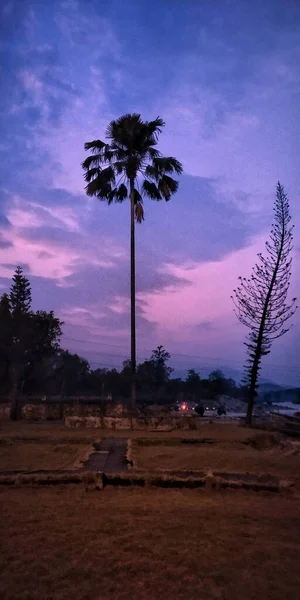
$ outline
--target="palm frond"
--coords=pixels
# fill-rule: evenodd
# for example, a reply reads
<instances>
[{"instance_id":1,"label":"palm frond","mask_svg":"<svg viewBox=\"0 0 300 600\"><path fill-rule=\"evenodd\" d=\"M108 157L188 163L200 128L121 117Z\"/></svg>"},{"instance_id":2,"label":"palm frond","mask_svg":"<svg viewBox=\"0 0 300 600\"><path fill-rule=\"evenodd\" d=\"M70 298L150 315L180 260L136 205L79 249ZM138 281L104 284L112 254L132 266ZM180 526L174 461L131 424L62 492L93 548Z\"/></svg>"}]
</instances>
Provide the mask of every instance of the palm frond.
<instances>
[{"instance_id":1,"label":"palm frond","mask_svg":"<svg viewBox=\"0 0 300 600\"><path fill-rule=\"evenodd\" d=\"M102 170L100 168L98 169L95 177L91 179L86 187L86 191L87 195L92 196L96 196L102 199L108 197L112 190L112 184L115 184L115 175L114 170L112 166L108 166L108 167ZM87 172L86 177L89 176Z\"/></svg>"},{"instance_id":2,"label":"palm frond","mask_svg":"<svg viewBox=\"0 0 300 600\"><path fill-rule=\"evenodd\" d=\"M151 182L145 179L142 185L142 189L145 195L154 200L161 200L162 198L160 192L155 184L156 183Z\"/></svg>"},{"instance_id":3,"label":"palm frond","mask_svg":"<svg viewBox=\"0 0 300 600\"><path fill-rule=\"evenodd\" d=\"M161 155L160 151L155 148L154 149L151 145L148 149L148 154L151 160L154 161L152 160L161 156Z\"/></svg>"},{"instance_id":4,"label":"palm frond","mask_svg":"<svg viewBox=\"0 0 300 600\"><path fill-rule=\"evenodd\" d=\"M183 170L182 164L175 158L171 157L158 157L153 160L154 165L160 173L171 173L176 172L177 174L181 174Z\"/></svg>"},{"instance_id":5,"label":"palm frond","mask_svg":"<svg viewBox=\"0 0 300 600\"><path fill-rule=\"evenodd\" d=\"M167 175L163 175L159 183L159 185L162 184L165 186L167 186L170 192L170 194L173 194L177 192L179 186L179 182L171 177Z\"/></svg>"},{"instance_id":6,"label":"palm frond","mask_svg":"<svg viewBox=\"0 0 300 600\"><path fill-rule=\"evenodd\" d=\"M162 130L165 125L165 123L161 117L158 117L154 120L150 121L146 123L148 132L149 132L149 135L154 135L157 139L158 133L159 135L162 131Z\"/></svg>"},{"instance_id":7,"label":"palm frond","mask_svg":"<svg viewBox=\"0 0 300 600\"><path fill-rule=\"evenodd\" d=\"M95 196L100 199L107 199L110 192L111 192L112 188L110 184L102 182L98 176L97 178L90 182L88 184L85 188L87 196Z\"/></svg>"},{"instance_id":8,"label":"palm frond","mask_svg":"<svg viewBox=\"0 0 300 600\"><path fill-rule=\"evenodd\" d=\"M122 116L116 120L111 121L107 128L106 133L106 137L122 145L122 146L126 146L128 142L132 137L135 130L141 127L142 124L141 115L136 113L129 114L129 113Z\"/></svg>"},{"instance_id":9,"label":"palm frond","mask_svg":"<svg viewBox=\"0 0 300 600\"><path fill-rule=\"evenodd\" d=\"M152 164L148 164L150 165L147 165L144 171L145 176L151 179L156 179L156 181L159 177L159 174L156 167Z\"/></svg>"},{"instance_id":10,"label":"palm frond","mask_svg":"<svg viewBox=\"0 0 300 600\"><path fill-rule=\"evenodd\" d=\"M177 181L166 175L163 175L159 181L158 184L158 188L160 192L165 199L166 201L170 200L171 195L177 191L179 185L178 181Z\"/></svg>"},{"instance_id":11,"label":"palm frond","mask_svg":"<svg viewBox=\"0 0 300 600\"><path fill-rule=\"evenodd\" d=\"M109 144L106 144L104 149L103 152L103 158L106 162L110 162L114 156L115 152L114 151Z\"/></svg>"},{"instance_id":12,"label":"palm frond","mask_svg":"<svg viewBox=\"0 0 300 600\"><path fill-rule=\"evenodd\" d=\"M135 217L137 222L140 223L144 220L144 211L143 206L141 202L137 202L135 206Z\"/></svg>"},{"instance_id":13,"label":"palm frond","mask_svg":"<svg viewBox=\"0 0 300 600\"><path fill-rule=\"evenodd\" d=\"M143 201L142 197L139 191L135 188L134 191L134 204L142 203Z\"/></svg>"},{"instance_id":14,"label":"palm frond","mask_svg":"<svg viewBox=\"0 0 300 600\"><path fill-rule=\"evenodd\" d=\"M116 200L117 202L121 202L127 198L128 196L128 192L127 188L125 184L121 184L117 190L116 195Z\"/></svg>"},{"instance_id":15,"label":"palm frond","mask_svg":"<svg viewBox=\"0 0 300 600\"><path fill-rule=\"evenodd\" d=\"M173 173L174 171L179 175L182 171L182 166L180 162L176 159L172 157L155 157L152 162L152 164L148 165L145 170L145 176L154 179L158 182L164 174L169 173Z\"/></svg>"},{"instance_id":16,"label":"palm frond","mask_svg":"<svg viewBox=\"0 0 300 600\"><path fill-rule=\"evenodd\" d=\"M106 143L98 153L93 153L85 159L82 163L82 167L85 171L93 167L98 167L103 164L110 163L116 152Z\"/></svg>"},{"instance_id":17,"label":"palm frond","mask_svg":"<svg viewBox=\"0 0 300 600\"><path fill-rule=\"evenodd\" d=\"M112 165L117 175L119 175L125 172L126 172L126 168L127 166L126 161L122 160L117 160L113 162Z\"/></svg>"},{"instance_id":18,"label":"palm frond","mask_svg":"<svg viewBox=\"0 0 300 600\"><path fill-rule=\"evenodd\" d=\"M100 171L99 167L94 167L92 168L87 170L85 174L84 173L84 178L86 182L89 182L97 177L101 170Z\"/></svg>"},{"instance_id":19,"label":"palm frond","mask_svg":"<svg viewBox=\"0 0 300 600\"><path fill-rule=\"evenodd\" d=\"M100 140L94 140L90 142L86 142L84 145L84 149L87 150L91 150L93 154L94 153L98 152L104 148L106 144Z\"/></svg>"}]
</instances>

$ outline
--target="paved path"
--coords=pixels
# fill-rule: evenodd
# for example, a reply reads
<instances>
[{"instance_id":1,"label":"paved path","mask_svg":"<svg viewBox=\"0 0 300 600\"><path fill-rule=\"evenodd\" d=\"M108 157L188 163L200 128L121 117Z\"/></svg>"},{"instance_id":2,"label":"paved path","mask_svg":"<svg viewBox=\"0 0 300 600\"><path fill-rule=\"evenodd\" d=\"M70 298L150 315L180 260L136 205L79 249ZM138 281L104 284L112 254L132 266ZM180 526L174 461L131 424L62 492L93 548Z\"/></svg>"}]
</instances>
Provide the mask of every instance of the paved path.
<instances>
[{"instance_id":1,"label":"paved path","mask_svg":"<svg viewBox=\"0 0 300 600\"><path fill-rule=\"evenodd\" d=\"M84 464L85 470L98 471L110 473L120 473L128 471L128 464L126 460L127 440L120 438L108 438L103 440L100 444L96 446L97 448L90 456L88 460Z\"/></svg>"}]
</instances>

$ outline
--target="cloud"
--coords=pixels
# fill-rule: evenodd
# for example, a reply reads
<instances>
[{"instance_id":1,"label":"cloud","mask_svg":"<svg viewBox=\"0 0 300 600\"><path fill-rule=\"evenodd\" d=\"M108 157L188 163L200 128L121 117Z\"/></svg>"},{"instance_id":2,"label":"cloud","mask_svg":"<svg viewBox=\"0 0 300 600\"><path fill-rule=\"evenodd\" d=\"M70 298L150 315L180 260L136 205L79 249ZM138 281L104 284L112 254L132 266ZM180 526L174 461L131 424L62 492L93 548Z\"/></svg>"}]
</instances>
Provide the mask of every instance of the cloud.
<instances>
[{"instance_id":1,"label":"cloud","mask_svg":"<svg viewBox=\"0 0 300 600\"><path fill-rule=\"evenodd\" d=\"M157 335L165 339L186 343L196 343L205 348L206 355L213 353L217 344L219 352L224 352L226 356L236 356L236 347L234 343L242 339L245 334L245 330L239 323L233 313L233 304L230 298L237 284L239 275L249 276L254 263L255 257L264 247L265 235L253 239L251 245L229 254L219 261L190 261L179 265L166 262L162 267L164 271L180 280L184 280L188 285L174 284L167 286L163 289L150 292L141 292L137 295L142 307L142 317L157 327ZM291 295L299 293L298 280L297 276L299 269L298 264L292 280ZM207 324L204 341L199 336L199 320ZM299 322L298 314L295 321Z\"/></svg>"},{"instance_id":2,"label":"cloud","mask_svg":"<svg viewBox=\"0 0 300 600\"><path fill-rule=\"evenodd\" d=\"M67 328L79 327L83 330L85 338L88 335L93 337L102 336L108 338L128 337L129 333L129 325L128 321L124 326L123 320L119 321L119 315L110 315L95 303L83 307L79 306L67 306L60 311L60 317L64 320L66 320ZM109 326L113 323L113 327Z\"/></svg>"},{"instance_id":3,"label":"cloud","mask_svg":"<svg viewBox=\"0 0 300 600\"><path fill-rule=\"evenodd\" d=\"M66 279L87 266L99 269L114 268L124 254L122 248L110 240L108 236L102 236L100 254L98 249L99 239L88 238L71 207L44 207L33 202L25 202L20 198L11 198L11 205L8 212L11 227L9 231L3 230L3 244L7 242L5 256L7 264L17 264L24 261L28 263L30 273L36 276L47 277L56 281L57 285L71 285ZM0 274L5 276L9 275L7 266L0 267Z\"/></svg>"},{"instance_id":4,"label":"cloud","mask_svg":"<svg viewBox=\"0 0 300 600\"><path fill-rule=\"evenodd\" d=\"M9 248L13 246L13 243L9 240L1 240L0 238L0 248L3 249Z\"/></svg>"}]
</instances>

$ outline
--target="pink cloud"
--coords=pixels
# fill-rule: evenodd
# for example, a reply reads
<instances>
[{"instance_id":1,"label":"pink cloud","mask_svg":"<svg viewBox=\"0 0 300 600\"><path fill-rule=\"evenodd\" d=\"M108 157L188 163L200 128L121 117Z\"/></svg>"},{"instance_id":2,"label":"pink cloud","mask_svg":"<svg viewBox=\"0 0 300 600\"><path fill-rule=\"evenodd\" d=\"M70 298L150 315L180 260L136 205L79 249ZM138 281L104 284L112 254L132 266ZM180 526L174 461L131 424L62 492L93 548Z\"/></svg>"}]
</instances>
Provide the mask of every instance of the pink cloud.
<instances>
[{"instance_id":1,"label":"pink cloud","mask_svg":"<svg viewBox=\"0 0 300 600\"><path fill-rule=\"evenodd\" d=\"M115 296L113 301L109 306L110 310L118 314L125 314L129 313L130 307L130 302L129 298L122 296Z\"/></svg>"},{"instance_id":2,"label":"pink cloud","mask_svg":"<svg viewBox=\"0 0 300 600\"><path fill-rule=\"evenodd\" d=\"M66 321L68 327L79 327L84 329L84 335L88 335L87 343L92 339L98 336L110 338L114 338L117 340L124 337L127 341L130 333L129 326L108 328L106 324L107 314L104 310L103 312L96 303L83 306L67 306L60 310L59 315L61 319Z\"/></svg>"},{"instance_id":3,"label":"pink cloud","mask_svg":"<svg viewBox=\"0 0 300 600\"><path fill-rule=\"evenodd\" d=\"M67 285L65 279L73 274L84 265L102 268L113 268L117 266L120 260L127 256L127 251L122 248L120 244L115 244L111 238L104 236L101 240L101 253L99 253L99 238L93 235L87 236L85 230L80 222L80 217L71 208L57 207L43 207L37 204L25 202L20 198L12 198L12 205L7 214L12 227L3 231L3 239L14 243L2 253L5 258L5 264L29 264L30 273L36 276L47 277L56 281L58 285L63 286ZM74 244L69 241L43 240L32 240L27 234L30 230L53 225L74 233ZM0 270L0 276L11 277L11 268L1 265Z\"/></svg>"},{"instance_id":4,"label":"pink cloud","mask_svg":"<svg viewBox=\"0 0 300 600\"><path fill-rule=\"evenodd\" d=\"M258 252L264 252L264 243L269 235L263 235L254 239L248 247L229 254L219 261L211 262L199 262L193 261L180 265L166 263L163 267L164 272L182 279L189 285L170 285L159 291L139 293L138 298L141 304L144 318L151 323L156 325L157 335L161 339L175 344L180 342L203 347L206 356L215 354L224 352L225 357L238 351L236 343L242 341L247 331L238 321L233 312L233 304L230 297L238 284L238 279L240 275L248 277L255 262ZM291 289L291 296L300 295L299 282L299 265L295 261ZM298 324L300 315L296 314L293 321Z\"/></svg>"}]
</instances>

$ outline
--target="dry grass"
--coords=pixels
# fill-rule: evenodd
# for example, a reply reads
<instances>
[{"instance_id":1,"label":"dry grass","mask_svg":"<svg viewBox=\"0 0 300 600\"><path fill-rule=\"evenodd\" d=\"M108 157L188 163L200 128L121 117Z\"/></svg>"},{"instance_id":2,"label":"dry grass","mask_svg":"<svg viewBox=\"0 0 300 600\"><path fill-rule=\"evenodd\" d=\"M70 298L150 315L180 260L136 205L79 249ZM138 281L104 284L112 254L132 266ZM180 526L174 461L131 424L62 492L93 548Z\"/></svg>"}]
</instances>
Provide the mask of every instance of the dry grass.
<instances>
[{"instance_id":1,"label":"dry grass","mask_svg":"<svg viewBox=\"0 0 300 600\"><path fill-rule=\"evenodd\" d=\"M46 485L77 484L83 483L85 485L96 485L99 487L103 487L102 482L102 478L100 478L96 472L78 472L68 470L70 471L64 471L60 473L55 472L39 473L26 473L2 475L0 473L0 485L14 485L18 487L26 485L31 486L42 485Z\"/></svg>"},{"instance_id":2,"label":"dry grass","mask_svg":"<svg viewBox=\"0 0 300 600\"><path fill-rule=\"evenodd\" d=\"M211 424L204 422L199 430L185 431L177 429L169 432L161 431L132 430L92 429L72 429L65 427L61 421L53 422L36 422L20 421L16 422L6 421L0 421L0 438L21 439L19 440L34 438L32 439L49 438L58 440L63 440L74 441L83 440L87 443L108 437L140 438L167 439L179 439L183 437L189 438L202 437L211 437L226 440L245 440L249 435L249 430L239 427L235 424L222 423L218 422Z\"/></svg>"},{"instance_id":3,"label":"dry grass","mask_svg":"<svg viewBox=\"0 0 300 600\"><path fill-rule=\"evenodd\" d=\"M19 441L5 439L1 440L0 449L0 471L7 471L14 470L19 471L48 470L80 468L82 461L86 460L93 450L92 445L71 443L58 443L55 441L51 443L49 440L31 441Z\"/></svg>"},{"instance_id":4,"label":"dry grass","mask_svg":"<svg viewBox=\"0 0 300 600\"><path fill-rule=\"evenodd\" d=\"M16 486L0 486L1 546L0 598L6 600L122 600L134 598L140 600L172 599L207 600L256 600L260 598L271 600L299 600L300 578L299 570L300 498L298 491L273 493L200 489L196 490L158 489L145 479L145 488L129 487L125 489L109 486L100 491L95 473L82 475L71 474L80 485L61 486L62 474L52 476L53 486L43 485L31 487L36 483L47 483L47 474L35 481L33 475L20 475ZM138 466L147 470L162 469L267 473L292 478L298 475L300 460L297 456L286 456L278 449L260 450L242 443L250 436L256 436L255 445L261 449L267 446L258 433L226 424L204 425L200 431L153 432L97 430L68 430L60 423L21 423L1 423L0 434L0 469L27 468L30 460L33 468L68 468L67 461L75 461L91 450L91 443L105 437L129 437L128 458L138 460ZM217 439L217 444L181 444L182 438L208 437ZM151 473L158 481L160 477L167 486L174 476ZM138 477L138 472L130 471L128 477ZM186 474L192 485L194 479Z\"/></svg>"},{"instance_id":5,"label":"dry grass","mask_svg":"<svg viewBox=\"0 0 300 600\"><path fill-rule=\"evenodd\" d=\"M11 470L23 470L66 469L77 468L81 466L82 461L86 460L93 450L92 444L95 440L100 441L99 431L91 435L85 431L71 431L64 427L62 423L29 423L25 421L12 422L2 421L0 425L0 471Z\"/></svg>"},{"instance_id":6,"label":"dry grass","mask_svg":"<svg viewBox=\"0 0 300 600\"><path fill-rule=\"evenodd\" d=\"M23 420L15 422L9 421L0 421L0 441L10 440L13 441L37 441L44 442L48 440L51 443L83 443L88 444L99 439L99 430L75 429L67 429L61 421L55 422L37 422L21 421Z\"/></svg>"},{"instance_id":7,"label":"dry grass","mask_svg":"<svg viewBox=\"0 0 300 600\"><path fill-rule=\"evenodd\" d=\"M155 489L108 489L87 494L82 486L29 489L0 489L0 507L2 518L2 558L0 584L0 595L3 600L122 600L133 598L141 600L171 599L208 600L256 600L260 598L271 600L299 600L299 569L300 504L298 497L250 493L159 490Z\"/></svg>"},{"instance_id":8,"label":"dry grass","mask_svg":"<svg viewBox=\"0 0 300 600\"><path fill-rule=\"evenodd\" d=\"M223 439L212 445L208 444L188 444L176 443L156 444L154 439L152 443L141 443L135 442L132 451L134 458L134 464L138 469L147 470L161 469L186 470L220 471L239 472L266 473L282 477L299 478L300 456L286 455L280 450L259 450L243 443L231 442Z\"/></svg>"}]
</instances>

